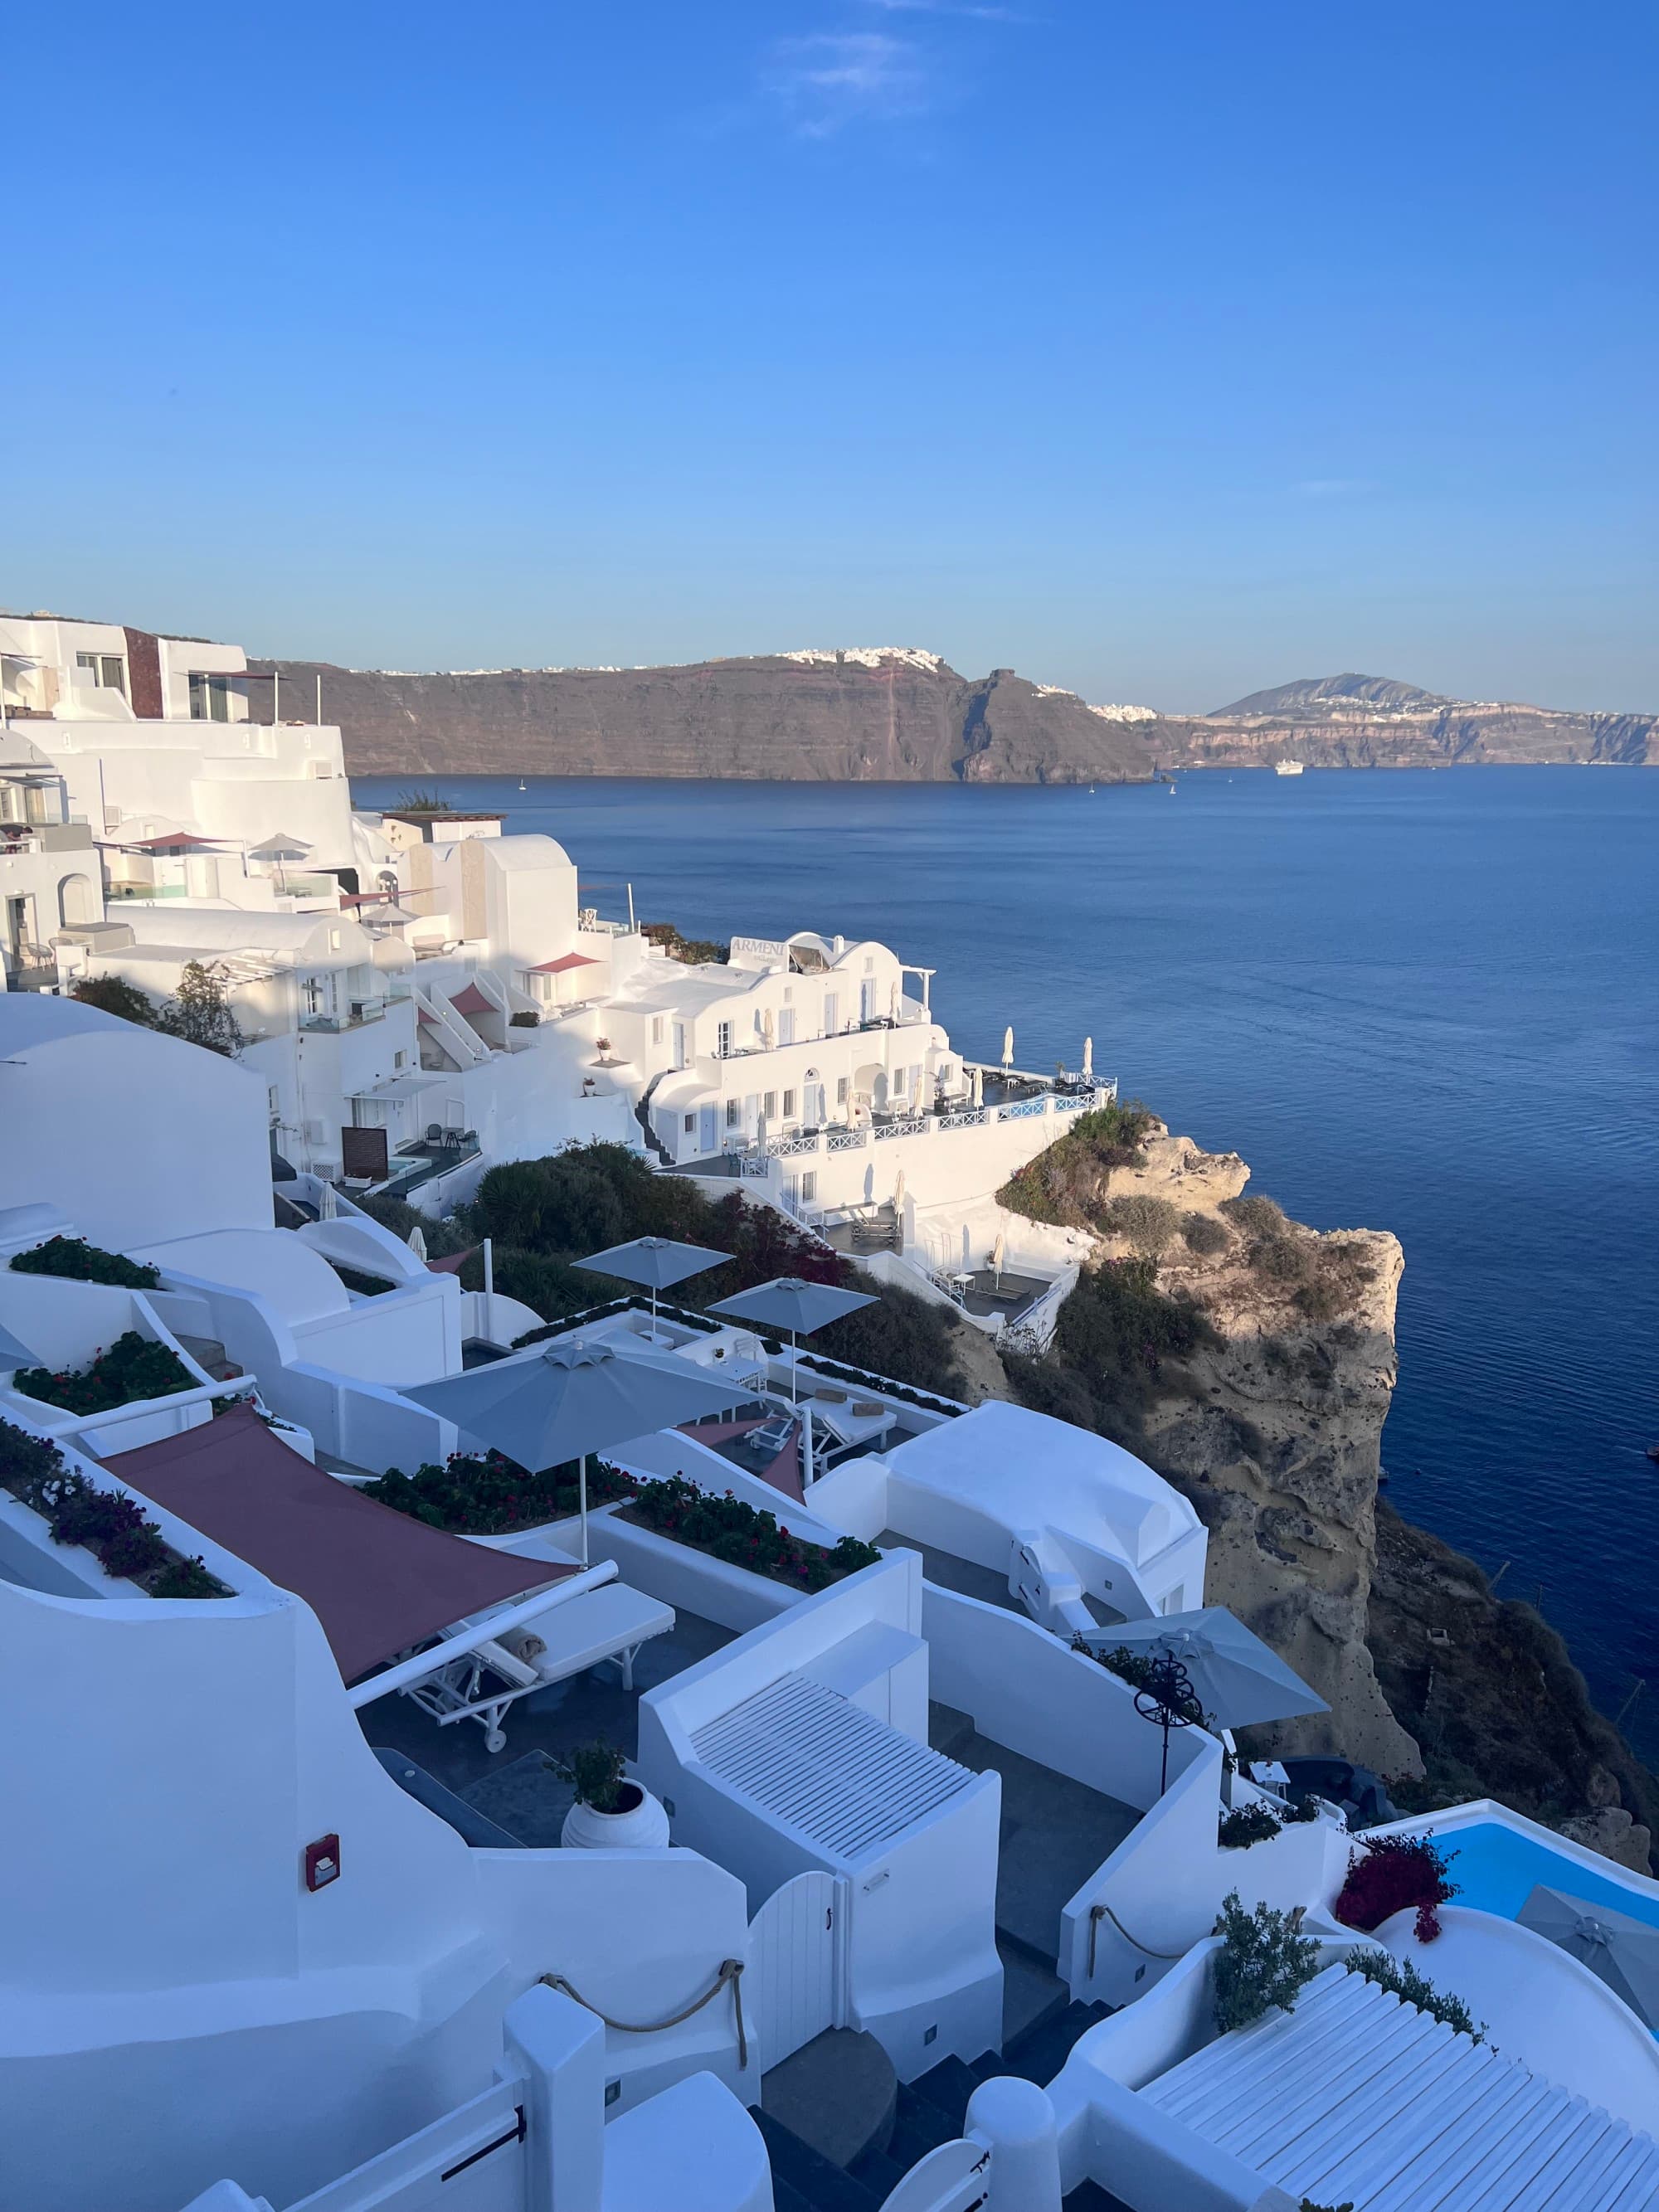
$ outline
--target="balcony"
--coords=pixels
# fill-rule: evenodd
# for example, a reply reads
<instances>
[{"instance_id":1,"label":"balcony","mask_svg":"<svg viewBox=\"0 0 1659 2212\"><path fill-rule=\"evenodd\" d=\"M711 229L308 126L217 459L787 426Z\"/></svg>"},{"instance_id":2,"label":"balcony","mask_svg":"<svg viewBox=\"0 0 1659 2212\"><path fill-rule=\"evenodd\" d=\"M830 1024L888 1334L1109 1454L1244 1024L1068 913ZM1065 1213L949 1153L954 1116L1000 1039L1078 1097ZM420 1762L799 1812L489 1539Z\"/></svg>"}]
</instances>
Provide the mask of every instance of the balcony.
<instances>
[{"instance_id":1,"label":"balcony","mask_svg":"<svg viewBox=\"0 0 1659 2212\"><path fill-rule=\"evenodd\" d=\"M297 1025L301 1031L313 1033L342 1033L368 1025L383 1018L388 1007L406 994L395 993L351 1001L348 1012L316 1011L301 1013Z\"/></svg>"}]
</instances>

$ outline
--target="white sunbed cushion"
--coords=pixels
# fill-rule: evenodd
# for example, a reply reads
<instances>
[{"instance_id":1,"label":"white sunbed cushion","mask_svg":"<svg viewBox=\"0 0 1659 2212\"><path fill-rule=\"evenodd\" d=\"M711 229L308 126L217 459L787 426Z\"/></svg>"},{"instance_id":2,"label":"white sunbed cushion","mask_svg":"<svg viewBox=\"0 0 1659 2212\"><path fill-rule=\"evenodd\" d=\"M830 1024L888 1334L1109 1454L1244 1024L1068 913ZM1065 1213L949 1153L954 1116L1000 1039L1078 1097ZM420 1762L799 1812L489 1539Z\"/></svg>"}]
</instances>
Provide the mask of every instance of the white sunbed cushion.
<instances>
[{"instance_id":1,"label":"white sunbed cushion","mask_svg":"<svg viewBox=\"0 0 1659 2212\"><path fill-rule=\"evenodd\" d=\"M622 1583L613 1581L583 1594L524 1624L523 1637L538 1638L546 1648L527 1657L542 1682L557 1681L583 1671L672 1628L676 1616L672 1608Z\"/></svg>"}]
</instances>

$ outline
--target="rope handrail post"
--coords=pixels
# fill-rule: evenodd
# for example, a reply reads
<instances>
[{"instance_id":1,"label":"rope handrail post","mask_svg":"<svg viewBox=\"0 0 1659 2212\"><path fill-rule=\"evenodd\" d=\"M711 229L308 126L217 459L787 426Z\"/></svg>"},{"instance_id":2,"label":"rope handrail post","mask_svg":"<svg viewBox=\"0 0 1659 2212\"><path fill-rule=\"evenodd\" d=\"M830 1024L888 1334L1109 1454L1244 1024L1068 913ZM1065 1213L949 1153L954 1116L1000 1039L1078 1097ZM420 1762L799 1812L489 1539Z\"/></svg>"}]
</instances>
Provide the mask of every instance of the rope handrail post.
<instances>
[{"instance_id":1,"label":"rope handrail post","mask_svg":"<svg viewBox=\"0 0 1659 2212\"><path fill-rule=\"evenodd\" d=\"M745 1963L735 1958L723 1960L714 1983L706 1992L678 2012L661 2021L641 2023L627 2022L611 2017L584 1996L565 1976L546 1972L538 1977L538 1983L564 1994L596 2015L607 2029L628 2034L647 2034L664 2031L683 2023L711 2002L729 1984L732 1990L740 2073L749 2070L748 2040L742 2005L741 1982Z\"/></svg>"}]
</instances>

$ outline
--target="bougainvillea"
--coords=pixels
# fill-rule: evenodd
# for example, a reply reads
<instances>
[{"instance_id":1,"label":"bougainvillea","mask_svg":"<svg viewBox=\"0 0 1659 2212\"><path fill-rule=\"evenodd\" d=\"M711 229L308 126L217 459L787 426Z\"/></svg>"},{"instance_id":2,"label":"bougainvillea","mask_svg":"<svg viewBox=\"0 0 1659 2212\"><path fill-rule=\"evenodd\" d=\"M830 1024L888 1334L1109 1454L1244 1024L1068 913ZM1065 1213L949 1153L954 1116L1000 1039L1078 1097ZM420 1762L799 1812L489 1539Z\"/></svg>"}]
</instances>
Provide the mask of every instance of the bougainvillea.
<instances>
[{"instance_id":1,"label":"bougainvillea","mask_svg":"<svg viewBox=\"0 0 1659 2212\"><path fill-rule=\"evenodd\" d=\"M1344 1924L1369 1934L1397 1912L1415 1909L1417 1937L1425 1943L1435 1940L1441 1931L1437 1909L1458 1893L1458 1886L1448 1879L1448 1858L1428 1834L1416 1837L1382 1837L1372 1841L1361 1840L1360 1854L1351 1861L1347 1876L1334 1908L1335 1917Z\"/></svg>"}]
</instances>

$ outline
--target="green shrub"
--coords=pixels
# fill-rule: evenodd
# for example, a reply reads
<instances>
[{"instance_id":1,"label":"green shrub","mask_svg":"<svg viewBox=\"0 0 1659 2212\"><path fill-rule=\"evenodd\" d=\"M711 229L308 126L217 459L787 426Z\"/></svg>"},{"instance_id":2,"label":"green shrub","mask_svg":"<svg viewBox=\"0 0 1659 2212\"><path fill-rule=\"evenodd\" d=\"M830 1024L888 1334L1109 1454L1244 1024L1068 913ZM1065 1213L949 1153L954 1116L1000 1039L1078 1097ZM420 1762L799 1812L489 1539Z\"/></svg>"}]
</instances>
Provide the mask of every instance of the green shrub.
<instances>
[{"instance_id":1,"label":"green shrub","mask_svg":"<svg viewBox=\"0 0 1659 2212\"><path fill-rule=\"evenodd\" d=\"M159 1008L148 994L119 976L107 975L80 978L71 988L70 996L79 1003L88 1005L139 1026L154 1026Z\"/></svg>"},{"instance_id":2,"label":"green shrub","mask_svg":"<svg viewBox=\"0 0 1659 2212\"><path fill-rule=\"evenodd\" d=\"M1066 1363L1084 1371L1097 1397L1104 1392L1121 1406L1136 1407L1150 1400L1165 1360L1188 1358L1209 1335L1207 1326L1194 1306L1159 1290L1155 1263L1144 1257L1104 1263L1084 1272L1057 1316L1054 1345Z\"/></svg>"},{"instance_id":3,"label":"green shrub","mask_svg":"<svg viewBox=\"0 0 1659 2212\"><path fill-rule=\"evenodd\" d=\"M200 1555L186 1558L176 1554L150 1578L149 1588L152 1598L179 1601L215 1598L231 1594L206 1567Z\"/></svg>"},{"instance_id":4,"label":"green shrub","mask_svg":"<svg viewBox=\"0 0 1659 2212\"><path fill-rule=\"evenodd\" d=\"M1225 1811L1219 1820L1218 1840L1223 1849L1249 1848L1275 1838L1279 1832L1281 1822L1271 1808L1264 1803L1255 1802Z\"/></svg>"},{"instance_id":5,"label":"green shrub","mask_svg":"<svg viewBox=\"0 0 1659 2212\"><path fill-rule=\"evenodd\" d=\"M1282 1237L1289 1226L1287 1218L1278 1202L1265 1195L1249 1194L1222 1200L1218 1209L1243 1235L1254 1238Z\"/></svg>"},{"instance_id":6,"label":"green shrub","mask_svg":"<svg viewBox=\"0 0 1659 2212\"><path fill-rule=\"evenodd\" d=\"M691 964L725 964L729 961L730 947L728 943L685 938L676 925L665 922L645 922L641 925L641 935L666 951L675 960Z\"/></svg>"},{"instance_id":7,"label":"green shrub","mask_svg":"<svg viewBox=\"0 0 1659 2212\"><path fill-rule=\"evenodd\" d=\"M1122 1106L1115 1102L1078 1115L1066 1133L1017 1171L998 1194L1000 1204L1041 1223L1078 1227L1088 1225L1098 1206L1102 1183L1113 1168L1132 1165L1139 1158L1155 1117L1138 1101Z\"/></svg>"},{"instance_id":8,"label":"green shrub","mask_svg":"<svg viewBox=\"0 0 1659 2212\"><path fill-rule=\"evenodd\" d=\"M540 1025L540 1013L534 1009L514 1011L509 1017L509 1026L521 1028L535 1028Z\"/></svg>"},{"instance_id":9,"label":"green shrub","mask_svg":"<svg viewBox=\"0 0 1659 2212\"><path fill-rule=\"evenodd\" d=\"M568 1517L580 1509L580 1482L576 1462L532 1474L493 1449L483 1456L455 1454L442 1466L428 1462L409 1476L396 1468L362 1487L363 1494L404 1514L453 1534L501 1534ZM591 1507L633 1495L634 1483L602 1461L589 1461L586 1496Z\"/></svg>"},{"instance_id":10,"label":"green shrub","mask_svg":"<svg viewBox=\"0 0 1659 2212\"><path fill-rule=\"evenodd\" d=\"M399 793L389 811L405 814L441 814L450 811L450 801L431 787L410 787Z\"/></svg>"},{"instance_id":11,"label":"green shrub","mask_svg":"<svg viewBox=\"0 0 1659 2212\"><path fill-rule=\"evenodd\" d=\"M1228 1249L1232 1241L1224 1224L1213 1216L1195 1211L1188 1211L1182 1218L1182 1235L1189 1249L1200 1256L1212 1256Z\"/></svg>"},{"instance_id":12,"label":"green shrub","mask_svg":"<svg viewBox=\"0 0 1659 2212\"><path fill-rule=\"evenodd\" d=\"M1168 1200L1147 1194L1132 1193L1108 1200L1096 1214L1096 1225L1104 1233L1125 1238L1140 1255L1155 1255L1164 1250L1175 1238L1181 1226L1180 1211Z\"/></svg>"},{"instance_id":13,"label":"green shrub","mask_svg":"<svg viewBox=\"0 0 1659 2212\"><path fill-rule=\"evenodd\" d=\"M106 1350L100 1350L85 1370L54 1372L44 1368L21 1370L13 1377L13 1388L21 1394L87 1417L145 1399L160 1397L195 1387L191 1376L169 1348L127 1329Z\"/></svg>"},{"instance_id":14,"label":"green shrub","mask_svg":"<svg viewBox=\"0 0 1659 2212\"><path fill-rule=\"evenodd\" d=\"M812 1591L877 1562L881 1555L875 1547L844 1536L831 1551L794 1537L771 1511L755 1509L729 1492L716 1498L678 1475L643 1486L624 1517L752 1572Z\"/></svg>"},{"instance_id":15,"label":"green shrub","mask_svg":"<svg viewBox=\"0 0 1659 2212\"><path fill-rule=\"evenodd\" d=\"M1348 1972L1356 1972L1460 2033L1469 2035L1477 2045L1485 2041L1489 2032L1484 2021L1477 2027L1470 2009L1462 1998L1437 1991L1412 1962L1397 1959L1380 1948L1352 1952L1344 1962Z\"/></svg>"},{"instance_id":16,"label":"green shrub","mask_svg":"<svg viewBox=\"0 0 1659 2212\"><path fill-rule=\"evenodd\" d=\"M599 1741L573 1747L565 1759L553 1761L555 1771L573 1787L578 1802L603 1814L615 1813L624 1782L624 1755L619 1748Z\"/></svg>"},{"instance_id":17,"label":"green shrub","mask_svg":"<svg viewBox=\"0 0 1659 2212\"><path fill-rule=\"evenodd\" d=\"M142 1290L155 1287L160 1282L160 1269L94 1247L85 1240L56 1236L37 1247L12 1256L9 1266L15 1271Z\"/></svg>"},{"instance_id":18,"label":"green shrub","mask_svg":"<svg viewBox=\"0 0 1659 2212\"><path fill-rule=\"evenodd\" d=\"M1214 1962L1214 2018L1218 2033L1246 2027L1276 2006L1292 2012L1301 1990L1318 1970L1318 1944L1299 1933L1299 1917L1259 1902L1251 1911L1245 1912L1236 1888L1224 1898L1217 1931L1224 1938Z\"/></svg>"}]
</instances>

